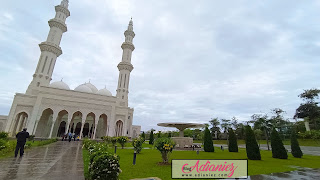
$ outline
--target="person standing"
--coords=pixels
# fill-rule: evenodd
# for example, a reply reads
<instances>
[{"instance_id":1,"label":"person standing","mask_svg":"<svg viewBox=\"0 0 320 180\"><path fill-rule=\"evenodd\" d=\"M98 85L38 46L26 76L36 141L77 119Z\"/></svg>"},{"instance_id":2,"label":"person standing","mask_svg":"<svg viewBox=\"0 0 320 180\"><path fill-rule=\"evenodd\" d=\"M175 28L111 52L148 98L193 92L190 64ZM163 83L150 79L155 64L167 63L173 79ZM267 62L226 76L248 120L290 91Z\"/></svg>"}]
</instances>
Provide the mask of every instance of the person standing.
<instances>
[{"instance_id":1,"label":"person standing","mask_svg":"<svg viewBox=\"0 0 320 180\"><path fill-rule=\"evenodd\" d=\"M72 139L72 133L70 131L68 135L69 141L70 143Z\"/></svg>"},{"instance_id":2,"label":"person standing","mask_svg":"<svg viewBox=\"0 0 320 180\"><path fill-rule=\"evenodd\" d=\"M27 138L29 138L29 133L27 132L27 128L24 128L23 131L19 132L16 136L17 140L17 143L15 152L15 156L16 158L20 149L20 157L22 157L24 153L24 148L26 141Z\"/></svg>"}]
</instances>

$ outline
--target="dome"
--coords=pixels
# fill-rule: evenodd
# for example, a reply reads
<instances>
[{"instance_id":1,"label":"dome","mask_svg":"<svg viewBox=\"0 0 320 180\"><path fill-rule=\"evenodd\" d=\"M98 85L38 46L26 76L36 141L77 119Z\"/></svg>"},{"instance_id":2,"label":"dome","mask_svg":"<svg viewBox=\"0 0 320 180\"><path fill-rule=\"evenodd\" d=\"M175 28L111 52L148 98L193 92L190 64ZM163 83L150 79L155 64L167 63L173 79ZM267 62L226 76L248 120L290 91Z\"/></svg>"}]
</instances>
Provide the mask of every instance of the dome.
<instances>
[{"instance_id":1,"label":"dome","mask_svg":"<svg viewBox=\"0 0 320 180\"><path fill-rule=\"evenodd\" d=\"M98 90L94 85L89 82L90 83L85 83L85 85L89 87L93 93L96 93Z\"/></svg>"},{"instance_id":2,"label":"dome","mask_svg":"<svg viewBox=\"0 0 320 180\"><path fill-rule=\"evenodd\" d=\"M49 87L60 89L70 90L69 86L61 80L62 81L57 81L50 84Z\"/></svg>"},{"instance_id":3,"label":"dome","mask_svg":"<svg viewBox=\"0 0 320 180\"><path fill-rule=\"evenodd\" d=\"M92 91L86 84L82 84L80 85L74 89L76 91L90 93L92 93Z\"/></svg>"},{"instance_id":4,"label":"dome","mask_svg":"<svg viewBox=\"0 0 320 180\"><path fill-rule=\"evenodd\" d=\"M112 96L111 92L107 89L105 87L104 89L100 89L97 93L97 94L102 95L108 96Z\"/></svg>"}]
</instances>

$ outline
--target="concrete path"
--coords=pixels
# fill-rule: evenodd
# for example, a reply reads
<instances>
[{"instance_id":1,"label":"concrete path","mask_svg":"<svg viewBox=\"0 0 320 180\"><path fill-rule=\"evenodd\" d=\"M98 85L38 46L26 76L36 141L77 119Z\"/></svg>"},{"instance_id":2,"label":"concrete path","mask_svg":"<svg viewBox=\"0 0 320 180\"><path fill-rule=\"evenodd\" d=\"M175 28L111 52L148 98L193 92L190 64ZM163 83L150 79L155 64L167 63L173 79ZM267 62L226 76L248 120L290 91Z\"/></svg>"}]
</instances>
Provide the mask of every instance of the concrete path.
<instances>
[{"instance_id":1,"label":"concrete path","mask_svg":"<svg viewBox=\"0 0 320 180\"><path fill-rule=\"evenodd\" d=\"M313 155L320 156L320 147L308 146L300 146L301 150L302 150L303 154ZM225 148L223 149L227 149L228 146L225 144L214 144L214 146L219 147L221 147L221 145ZM266 150L268 149L266 144L261 144L259 149ZM284 145L286 149L290 152L291 152L291 146L289 145ZM245 144L241 144L237 146L240 148L246 148L246 145ZM269 145L271 151L271 144L270 146Z\"/></svg>"},{"instance_id":2,"label":"concrete path","mask_svg":"<svg viewBox=\"0 0 320 180\"><path fill-rule=\"evenodd\" d=\"M82 149L82 142L75 142L59 141L57 142L46 146L40 147L36 147L30 150L26 151L22 158L7 158L0 161L0 179L9 180L55 180L59 179L64 180L84 180L83 168Z\"/></svg>"}]
</instances>

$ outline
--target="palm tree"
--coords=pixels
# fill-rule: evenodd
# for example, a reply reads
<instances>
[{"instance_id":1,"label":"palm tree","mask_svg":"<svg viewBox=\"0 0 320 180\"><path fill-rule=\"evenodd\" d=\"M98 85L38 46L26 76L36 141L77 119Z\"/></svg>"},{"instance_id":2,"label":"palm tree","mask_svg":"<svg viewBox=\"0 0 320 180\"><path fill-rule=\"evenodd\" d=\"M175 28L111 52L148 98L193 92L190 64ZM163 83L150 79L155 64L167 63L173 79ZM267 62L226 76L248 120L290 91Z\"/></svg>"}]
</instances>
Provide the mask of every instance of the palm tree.
<instances>
[{"instance_id":1,"label":"palm tree","mask_svg":"<svg viewBox=\"0 0 320 180\"><path fill-rule=\"evenodd\" d=\"M267 115L262 115L264 116L257 114L255 114L251 116L252 120L254 123L254 129L259 129L263 131L264 131L266 138L268 150L270 150L269 143L269 133L272 127L271 120L268 120L268 119Z\"/></svg>"}]
</instances>

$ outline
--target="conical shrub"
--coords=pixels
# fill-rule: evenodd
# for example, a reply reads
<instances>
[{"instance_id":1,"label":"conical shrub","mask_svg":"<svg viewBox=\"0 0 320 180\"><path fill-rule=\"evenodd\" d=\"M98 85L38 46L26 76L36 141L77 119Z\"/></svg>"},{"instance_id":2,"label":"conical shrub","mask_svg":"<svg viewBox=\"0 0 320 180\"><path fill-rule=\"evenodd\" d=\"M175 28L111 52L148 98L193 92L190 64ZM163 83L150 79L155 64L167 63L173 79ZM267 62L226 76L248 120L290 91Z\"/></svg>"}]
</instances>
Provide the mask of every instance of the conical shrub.
<instances>
[{"instance_id":1,"label":"conical shrub","mask_svg":"<svg viewBox=\"0 0 320 180\"><path fill-rule=\"evenodd\" d=\"M296 132L294 127L292 128L291 137L291 152L293 156L297 158L301 158L303 155L302 151L301 150L296 136Z\"/></svg>"},{"instance_id":2,"label":"conical shrub","mask_svg":"<svg viewBox=\"0 0 320 180\"><path fill-rule=\"evenodd\" d=\"M275 129L273 129L271 135L271 140L272 156L273 158L286 159L288 158L287 152L278 133Z\"/></svg>"},{"instance_id":3,"label":"conical shrub","mask_svg":"<svg viewBox=\"0 0 320 180\"><path fill-rule=\"evenodd\" d=\"M207 152L214 152L214 148L212 139L211 134L208 128L209 127L206 127L204 135L204 151Z\"/></svg>"},{"instance_id":4,"label":"conical shrub","mask_svg":"<svg viewBox=\"0 0 320 180\"><path fill-rule=\"evenodd\" d=\"M249 125L245 127L245 133L246 151L248 159L253 160L261 160L261 156L259 148L253 131Z\"/></svg>"},{"instance_id":5,"label":"conical shrub","mask_svg":"<svg viewBox=\"0 0 320 180\"><path fill-rule=\"evenodd\" d=\"M149 140L149 144L153 144L154 142L154 136L153 131L151 131Z\"/></svg>"},{"instance_id":6,"label":"conical shrub","mask_svg":"<svg viewBox=\"0 0 320 180\"><path fill-rule=\"evenodd\" d=\"M230 128L229 131L229 143L228 148L229 152L238 152L238 148L237 139L235 134L233 130Z\"/></svg>"}]
</instances>

